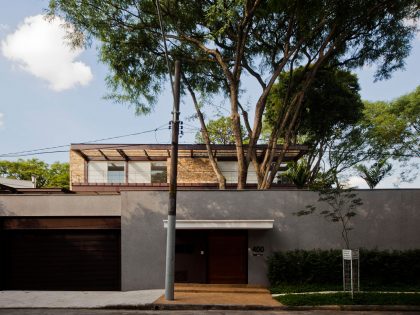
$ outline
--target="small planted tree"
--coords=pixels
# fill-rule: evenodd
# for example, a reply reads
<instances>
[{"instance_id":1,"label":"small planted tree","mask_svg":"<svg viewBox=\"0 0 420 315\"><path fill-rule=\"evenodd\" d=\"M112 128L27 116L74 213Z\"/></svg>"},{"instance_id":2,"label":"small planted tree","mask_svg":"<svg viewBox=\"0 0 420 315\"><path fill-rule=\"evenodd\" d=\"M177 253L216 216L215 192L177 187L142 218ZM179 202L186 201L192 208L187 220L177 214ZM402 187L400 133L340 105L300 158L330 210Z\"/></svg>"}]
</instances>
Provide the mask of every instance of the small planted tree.
<instances>
[{"instance_id":1,"label":"small planted tree","mask_svg":"<svg viewBox=\"0 0 420 315\"><path fill-rule=\"evenodd\" d=\"M318 187L318 205L307 205L305 210L295 213L299 216L311 214L317 211L328 221L334 223L339 223L341 228L341 236L345 244L345 248L342 252L343 256L343 291L351 291L352 297L354 291L359 291L359 251L351 249L349 233L352 229L351 220L357 213L357 208L363 204L362 200L352 188L347 188L338 182L337 177L334 177L335 185L330 185L327 181Z\"/></svg>"},{"instance_id":2,"label":"small planted tree","mask_svg":"<svg viewBox=\"0 0 420 315\"><path fill-rule=\"evenodd\" d=\"M357 213L357 208L363 204L361 199L354 190L353 188L346 188L341 184L335 185L337 186L318 187L318 192L319 196L318 201L318 205L307 205L305 209L296 213L296 215L301 216L311 214L317 211L328 221L334 223L338 223L341 228L341 235L347 249L351 248L349 233L352 229L351 220Z\"/></svg>"}]
</instances>

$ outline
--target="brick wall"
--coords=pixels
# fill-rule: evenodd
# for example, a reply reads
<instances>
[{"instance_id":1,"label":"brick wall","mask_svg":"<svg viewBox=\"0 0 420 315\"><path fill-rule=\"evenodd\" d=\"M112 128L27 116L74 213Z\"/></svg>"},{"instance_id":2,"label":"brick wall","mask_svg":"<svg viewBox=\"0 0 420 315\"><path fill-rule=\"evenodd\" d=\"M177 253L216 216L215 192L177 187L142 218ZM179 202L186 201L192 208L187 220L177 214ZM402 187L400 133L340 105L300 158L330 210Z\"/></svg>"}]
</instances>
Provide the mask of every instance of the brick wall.
<instances>
[{"instance_id":1,"label":"brick wall","mask_svg":"<svg viewBox=\"0 0 420 315\"><path fill-rule=\"evenodd\" d=\"M70 151L70 187L72 183L83 183L84 181L84 175L85 170L84 165L84 160L81 156L76 153L72 151Z\"/></svg>"},{"instance_id":2,"label":"brick wall","mask_svg":"<svg viewBox=\"0 0 420 315\"><path fill-rule=\"evenodd\" d=\"M178 163L178 183L189 183L193 184L198 183L218 183L217 178L214 172L210 162L207 158L179 158ZM71 184L83 183L84 181L85 173L84 160L76 153L70 150L70 174ZM167 160L168 174L168 181L169 183L170 165L170 159Z\"/></svg>"},{"instance_id":3,"label":"brick wall","mask_svg":"<svg viewBox=\"0 0 420 315\"><path fill-rule=\"evenodd\" d=\"M178 183L218 183L217 178L214 172L210 162L207 158L179 158L178 163ZM170 159L167 160L168 170L168 181L169 183L170 165Z\"/></svg>"}]
</instances>

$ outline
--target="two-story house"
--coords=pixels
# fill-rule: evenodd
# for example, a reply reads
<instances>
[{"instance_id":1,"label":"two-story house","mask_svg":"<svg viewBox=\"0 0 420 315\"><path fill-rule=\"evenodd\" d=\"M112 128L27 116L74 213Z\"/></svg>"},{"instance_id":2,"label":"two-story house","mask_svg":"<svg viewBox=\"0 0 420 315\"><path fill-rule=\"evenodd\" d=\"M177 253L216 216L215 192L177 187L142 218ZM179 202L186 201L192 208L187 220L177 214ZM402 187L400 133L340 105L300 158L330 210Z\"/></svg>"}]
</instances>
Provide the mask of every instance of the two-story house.
<instances>
[{"instance_id":1,"label":"two-story house","mask_svg":"<svg viewBox=\"0 0 420 315\"><path fill-rule=\"evenodd\" d=\"M91 191L100 192L125 190L166 189L169 180L170 154L171 145L165 144L71 144L70 154L71 189L76 192ZM217 189L218 185L217 177L210 163L205 145L201 144L179 144L178 177L177 182L180 189ZM226 179L227 188L236 188L238 173L235 145L212 145L213 155L217 161L219 167ZM298 160L307 150L307 146L301 145L293 145L288 148L283 162ZM257 178L252 163L248 168L247 183L247 188L256 188ZM272 188L293 187L279 175ZM258 145L257 150L257 157L262 158L266 149L266 145ZM278 150L278 156L283 148L280 144ZM285 171L285 164L280 170Z\"/></svg>"},{"instance_id":2,"label":"two-story house","mask_svg":"<svg viewBox=\"0 0 420 315\"><path fill-rule=\"evenodd\" d=\"M168 176L171 156L169 145L131 144L73 144L70 149L71 179L72 192L53 189L15 188L0 192L0 290L131 290L164 288L165 252L168 203ZM212 149L220 169L226 178L228 189L220 191L204 145L183 145L179 146L176 236L175 282L245 284L268 285L267 272L267 259L273 252L300 249L322 249L341 248L341 233L337 226L316 215L299 218L293 214L318 201L318 194L309 190L296 189L281 182L273 184L273 190L256 190L256 175L251 165L248 173L246 190L236 190L237 172L235 146L214 145ZM364 203L355 219L352 243L356 247L388 249L415 249L420 242L418 201L420 197L420 190L377 190L357 191ZM298 160L305 152L305 146L291 146L285 153L286 161ZM257 158L263 158L265 147L258 146Z\"/></svg>"}]
</instances>

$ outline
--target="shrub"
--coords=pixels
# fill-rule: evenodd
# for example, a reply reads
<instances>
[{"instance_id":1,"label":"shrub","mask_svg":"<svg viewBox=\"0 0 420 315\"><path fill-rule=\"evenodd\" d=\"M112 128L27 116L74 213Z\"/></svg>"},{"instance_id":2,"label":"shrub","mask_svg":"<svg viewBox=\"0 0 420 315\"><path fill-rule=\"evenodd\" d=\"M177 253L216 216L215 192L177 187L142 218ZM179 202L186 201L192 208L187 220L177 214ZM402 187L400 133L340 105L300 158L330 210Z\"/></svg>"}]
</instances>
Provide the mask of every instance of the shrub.
<instances>
[{"instance_id":1,"label":"shrub","mask_svg":"<svg viewBox=\"0 0 420 315\"><path fill-rule=\"evenodd\" d=\"M288 284L311 284L338 285L342 284L342 261L341 250L295 250L284 252L275 252L268 259L268 278L272 286ZM418 286L420 282L420 250L392 251L366 250L360 250L360 274L361 288L374 287L401 286Z\"/></svg>"}]
</instances>

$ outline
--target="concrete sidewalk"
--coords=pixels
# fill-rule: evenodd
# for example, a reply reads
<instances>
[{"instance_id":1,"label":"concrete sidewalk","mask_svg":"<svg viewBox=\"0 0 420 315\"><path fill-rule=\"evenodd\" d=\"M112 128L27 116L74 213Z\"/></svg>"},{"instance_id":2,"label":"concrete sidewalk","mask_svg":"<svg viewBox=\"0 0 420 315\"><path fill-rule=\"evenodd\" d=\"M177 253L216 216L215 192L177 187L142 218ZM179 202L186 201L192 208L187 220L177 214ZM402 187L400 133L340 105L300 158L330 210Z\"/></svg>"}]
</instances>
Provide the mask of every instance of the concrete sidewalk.
<instances>
[{"instance_id":1,"label":"concrete sidewalk","mask_svg":"<svg viewBox=\"0 0 420 315\"><path fill-rule=\"evenodd\" d=\"M126 292L114 291L0 291L0 308L102 308L119 306L124 307L133 307L151 304L161 296L165 292L162 290L142 290L138 291L130 291Z\"/></svg>"},{"instance_id":2,"label":"concrete sidewalk","mask_svg":"<svg viewBox=\"0 0 420 315\"><path fill-rule=\"evenodd\" d=\"M217 307L228 306L234 308L239 308L243 309L252 308L269 308L281 306L279 302L272 298L269 290L260 286L246 285L222 285L200 284L175 284L175 301L167 301L162 295L158 300L154 302L155 306L165 309L169 308L176 309L177 305L182 306L200 305L204 307L219 306Z\"/></svg>"},{"instance_id":3,"label":"concrete sidewalk","mask_svg":"<svg viewBox=\"0 0 420 315\"><path fill-rule=\"evenodd\" d=\"M0 291L0 308L73 308L82 309L86 308L157 309L169 309L196 308L200 309L213 308L241 309L258 308L273 308L281 305L271 295L269 291L265 288L254 286L244 285L175 284L175 301L166 301L163 296L164 290L144 290L123 292L115 291Z\"/></svg>"}]
</instances>

